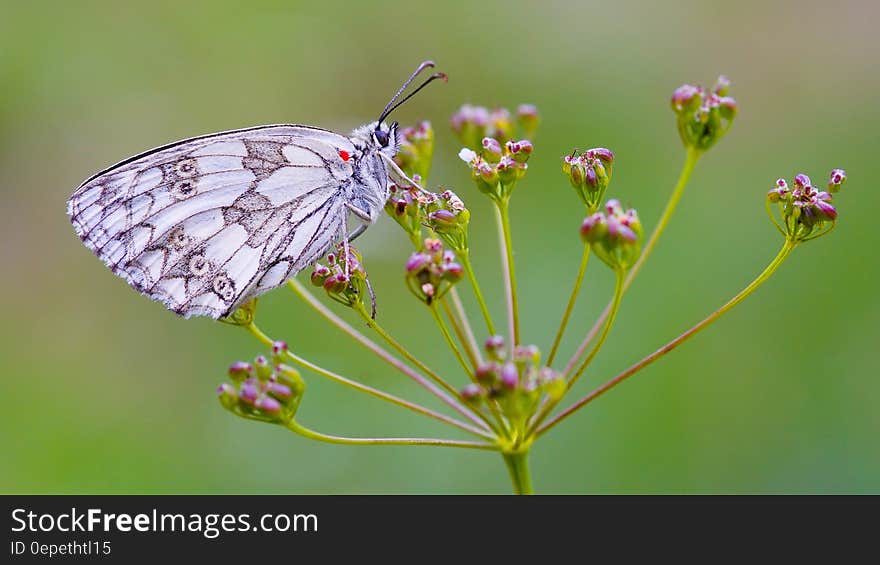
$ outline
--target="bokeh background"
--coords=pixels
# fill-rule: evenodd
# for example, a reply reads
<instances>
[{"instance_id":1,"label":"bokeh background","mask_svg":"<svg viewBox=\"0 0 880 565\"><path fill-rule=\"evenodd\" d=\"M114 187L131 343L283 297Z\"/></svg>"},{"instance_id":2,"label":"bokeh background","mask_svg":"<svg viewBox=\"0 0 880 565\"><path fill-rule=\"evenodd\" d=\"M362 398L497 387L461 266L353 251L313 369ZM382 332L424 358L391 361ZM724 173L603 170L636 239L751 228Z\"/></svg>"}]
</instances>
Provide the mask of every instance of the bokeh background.
<instances>
[{"instance_id":1,"label":"bokeh background","mask_svg":"<svg viewBox=\"0 0 880 565\"><path fill-rule=\"evenodd\" d=\"M222 410L213 396L229 362L263 351L244 331L202 319L183 321L130 290L80 244L65 216L65 199L90 173L131 154L181 137L265 123L300 122L346 131L373 118L419 60L432 57L450 77L398 111L401 123L429 118L438 129L433 184L455 189L473 209L472 238L476 267L499 321L502 307L495 234L488 205L470 184L447 122L462 102L493 105L537 104L544 116L527 180L518 187L512 210L526 340L547 348L580 258L580 206L560 171L560 157L575 147L608 146L618 155L610 194L638 207L648 229L654 226L684 157L667 99L682 82L712 83L722 71L731 77L741 112L729 134L701 161L673 222L626 299L611 339L578 389L585 391L686 329L743 287L775 254L781 240L764 216L763 195L775 179L802 171L822 180L834 166L848 169L850 180L837 200L841 222L833 235L802 247L759 292L692 341L578 414L537 444L532 459L535 488L544 493L860 493L880 491L878 228L880 42L876 34L877 2L405 2L152 2L4 2L0 28L0 312L0 446L0 492L20 493L507 493L510 487L503 465L495 454L431 448L349 447L313 443L280 429L237 419ZM417 388L325 324L285 288L269 294L260 306L261 325L311 360L394 393L431 403ZM409 246L393 222L383 221L360 239L387 327L433 366L464 384L429 318L404 290L402 268ZM309 388L300 413L304 422L330 433L439 435L446 427L305 374ZM610 295L612 274L595 260L572 326L585 331Z\"/></svg>"}]
</instances>

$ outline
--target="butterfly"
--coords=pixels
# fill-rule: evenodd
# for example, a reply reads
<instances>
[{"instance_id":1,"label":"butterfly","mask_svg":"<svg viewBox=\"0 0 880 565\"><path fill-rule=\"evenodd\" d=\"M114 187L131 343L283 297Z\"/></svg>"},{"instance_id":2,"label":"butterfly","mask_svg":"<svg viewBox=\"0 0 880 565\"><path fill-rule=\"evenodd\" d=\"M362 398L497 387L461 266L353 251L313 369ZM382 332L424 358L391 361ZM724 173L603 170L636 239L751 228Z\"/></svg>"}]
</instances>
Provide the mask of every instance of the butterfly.
<instances>
[{"instance_id":1,"label":"butterfly","mask_svg":"<svg viewBox=\"0 0 880 565\"><path fill-rule=\"evenodd\" d=\"M431 75L403 99L397 100L418 75L435 64L428 60L420 64L384 108L377 121L359 127L348 136L306 125L268 125L199 136L161 146L122 161L86 179L68 199L68 215L81 241L130 286L184 318L195 316L226 317L250 299L277 287L318 260L334 243L351 241L377 220L389 195L389 184L394 178L416 185L392 162L400 144L397 122L384 123L394 110L435 79L447 79L443 72ZM348 221L353 216L361 225L349 235Z\"/></svg>"}]
</instances>

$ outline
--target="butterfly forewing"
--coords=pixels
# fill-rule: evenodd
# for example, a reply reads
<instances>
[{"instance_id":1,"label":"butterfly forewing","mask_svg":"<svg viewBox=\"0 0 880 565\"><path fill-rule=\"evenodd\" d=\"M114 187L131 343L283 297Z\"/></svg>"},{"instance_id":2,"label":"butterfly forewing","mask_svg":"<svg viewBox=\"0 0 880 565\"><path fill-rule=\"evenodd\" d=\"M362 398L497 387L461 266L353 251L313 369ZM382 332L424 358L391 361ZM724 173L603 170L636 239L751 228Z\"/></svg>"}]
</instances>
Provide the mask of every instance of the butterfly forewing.
<instances>
[{"instance_id":1,"label":"butterfly forewing","mask_svg":"<svg viewBox=\"0 0 880 565\"><path fill-rule=\"evenodd\" d=\"M317 260L345 229L346 205L344 190L353 173L349 158L356 150L350 139L326 130L304 126L280 125L239 130L184 140L130 158L86 180L69 199L68 214L82 241L131 286L183 316L204 315L219 318L247 299L284 283L291 276Z\"/></svg>"}]
</instances>

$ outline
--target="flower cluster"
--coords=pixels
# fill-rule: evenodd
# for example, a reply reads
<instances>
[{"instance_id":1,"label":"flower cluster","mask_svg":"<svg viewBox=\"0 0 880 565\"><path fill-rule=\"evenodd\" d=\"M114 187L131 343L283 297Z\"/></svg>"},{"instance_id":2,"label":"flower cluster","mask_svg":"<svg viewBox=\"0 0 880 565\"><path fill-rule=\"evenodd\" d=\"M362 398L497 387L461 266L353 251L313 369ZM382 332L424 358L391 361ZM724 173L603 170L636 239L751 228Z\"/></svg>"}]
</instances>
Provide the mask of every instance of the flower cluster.
<instances>
[{"instance_id":1,"label":"flower cluster","mask_svg":"<svg viewBox=\"0 0 880 565\"><path fill-rule=\"evenodd\" d=\"M464 271L461 265L455 262L455 255L452 251L444 250L442 241L438 239L427 239L424 243L424 249L411 255L406 264L406 280L408 288L418 298L430 306L436 300L440 299L456 283L462 279Z\"/></svg>"},{"instance_id":2,"label":"flower cluster","mask_svg":"<svg viewBox=\"0 0 880 565\"><path fill-rule=\"evenodd\" d=\"M282 342L274 342L271 362L263 356L256 357L253 364L239 361L229 367L228 374L233 384L223 383L217 389L219 401L224 408L241 417L272 423L281 423L291 420L295 414L305 389L305 384L298 372L282 363L282 356L287 350L287 345Z\"/></svg>"},{"instance_id":3,"label":"flower cluster","mask_svg":"<svg viewBox=\"0 0 880 565\"><path fill-rule=\"evenodd\" d=\"M310 277L311 283L317 287L322 287L332 299L348 307L353 307L363 303L369 285L366 272L363 267L360 253L352 246L341 243L337 246L337 253L330 252L326 256L326 265L316 262Z\"/></svg>"},{"instance_id":4,"label":"flower cluster","mask_svg":"<svg viewBox=\"0 0 880 565\"><path fill-rule=\"evenodd\" d=\"M695 85L686 84L676 89L671 98L671 106L677 117L679 134L685 146L700 151L706 151L726 133L737 113L737 102L728 95L730 83L726 76L721 76L711 91Z\"/></svg>"},{"instance_id":5,"label":"flower cluster","mask_svg":"<svg viewBox=\"0 0 880 565\"><path fill-rule=\"evenodd\" d=\"M568 177L578 196L587 208L589 213L593 213L598 209L611 178L614 155L608 148L593 148L585 151L579 156L576 151L563 157L563 171Z\"/></svg>"},{"instance_id":6,"label":"flower cluster","mask_svg":"<svg viewBox=\"0 0 880 565\"><path fill-rule=\"evenodd\" d=\"M525 418L533 414L542 396L546 394L552 400L556 400L564 393L566 386L565 380L559 373L548 367L542 367L540 351L535 345L515 346L509 354L506 350L504 338L500 336L492 336L486 340L485 347L489 360L476 368L475 375L476 382L463 387L461 394L467 401L476 404L493 401L498 402L503 414L512 419Z\"/></svg>"},{"instance_id":7,"label":"flower cluster","mask_svg":"<svg viewBox=\"0 0 880 565\"><path fill-rule=\"evenodd\" d=\"M632 208L624 210L619 201L611 199L607 202L603 211L599 211L587 217L581 225L580 232L582 239L587 243L592 245L593 252L612 268L626 270L638 259L640 252L640 245L642 237L642 227L636 211Z\"/></svg>"},{"instance_id":8,"label":"flower cluster","mask_svg":"<svg viewBox=\"0 0 880 565\"><path fill-rule=\"evenodd\" d=\"M496 200L500 200L508 198L517 181L524 177L528 167L527 163L533 151L533 146L529 140L512 141L508 140L503 144L496 138L487 137L482 140L482 151L478 153L468 148L463 148L459 153L459 157L471 167L472 177L480 191Z\"/></svg>"},{"instance_id":9,"label":"flower cluster","mask_svg":"<svg viewBox=\"0 0 880 565\"><path fill-rule=\"evenodd\" d=\"M422 249L423 240L421 236L423 226L439 237L451 248L458 253L468 248L468 226L470 219L470 213L460 198L449 189L438 193L427 192L413 187L403 189L393 184L390 187L390 197L385 206L386 212L408 233L416 248Z\"/></svg>"},{"instance_id":10,"label":"flower cluster","mask_svg":"<svg viewBox=\"0 0 880 565\"><path fill-rule=\"evenodd\" d=\"M432 161L434 146L434 131L429 121L423 121L414 126L401 129L399 133L401 141L397 154L394 158L395 163L406 173L417 182L426 182L429 174Z\"/></svg>"},{"instance_id":11,"label":"flower cluster","mask_svg":"<svg viewBox=\"0 0 880 565\"><path fill-rule=\"evenodd\" d=\"M791 189L785 179L780 178L776 182L776 186L767 192L768 213L781 232L792 241L804 241L826 234L833 226L837 217L837 210L832 204L832 195L838 191L846 181L846 172L842 169L833 169L830 175L826 190L822 191L812 185L810 177L802 173L795 176ZM774 218L770 209L770 204L777 204L781 219L781 223Z\"/></svg>"}]
</instances>

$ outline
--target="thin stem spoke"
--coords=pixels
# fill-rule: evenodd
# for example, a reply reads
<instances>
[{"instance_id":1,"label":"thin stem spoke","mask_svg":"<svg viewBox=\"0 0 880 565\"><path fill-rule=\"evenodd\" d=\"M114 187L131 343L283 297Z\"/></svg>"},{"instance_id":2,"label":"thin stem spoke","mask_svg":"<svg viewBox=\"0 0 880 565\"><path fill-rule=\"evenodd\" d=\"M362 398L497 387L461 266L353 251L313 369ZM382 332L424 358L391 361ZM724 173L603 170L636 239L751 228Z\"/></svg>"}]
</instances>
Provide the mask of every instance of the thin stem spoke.
<instances>
[{"instance_id":1,"label":"thin stem spoke","mask_svg":"<svg viewBox=\"0 0 880 565\"><path fill-rule=\"evenodd\" d=\"M496 215L498 222L500 244L502 251L502 269L504 273L504 279L507 301L507 312L511 346L513 347L520 344L519 316L518 301L515 272L509 216L509 199L496 200Z\"/></svg>"},{"instance_id":2,"label":"thin stem spoke","mask_svg":"<svg viewBox=\"0 0 880 565\"><path fill-rule=\"evenodd\" d=\"M465 373L470 379L474 379L474 375L473 370L464 357L449 330L441 314L438 309L436 301L429 306L431 314L450 350L458 361Z\"/></svg>"},{"instance_id":3,"label":"thin stem spoke","mask_svg":"<svg viewBox=\"0 0 880 565\"><path fill-rule=\"evenodd\" d=\"M457 258L464 269L468 278L484 319L489 335L496 335L495 327L493 322L486 302L483 296L469 257L469 251L457 251Z\"/></svg>"},{"instance_id":4,"label":"thin stem spoke","mask_svg":"<svg viewBox=\"0 0 880 565\"><path fill-rule=\"evenodd\" d=\"M472 343L468 341L454 311L444 296L440 301L442 307L447 317L459 343L468 359L469 365L472 369L476 368L478 364L475 349Z\"/></svg>"},{"instance_id":5,"label":"thin stem spoke","mask_svg":"<svg viewBox=\"0 0 880 565\"><path fill-rule=\"evenodd\" d=\"M454 309L457 314L468 343L470 348L473 352L477 365L482 364L482 359L481 352L470 322L467 312L464 307L456 287L453 287L449 292Z\"/></svg>"},{"instance_id":6,"label":"thin stem spoke","mask_svg":"<svg viewBox=\"0 0 880 565\"><path fill-rule=\"evenodd\" d=\"M359 438L332 435L319 432L306 427L292 420L284 424L287 429L310 439L335 444L360 445L405 445L410 446L419 445L443 447L451 447L488 450L498 450L499 448L496 444L481 442L464 441L443 439L425 438L391 437Z\"/></svg>"},{"instance_id":7,"label":"thin stem spoke","mask_svg":"<svg viewBox=\"0 0 880 565\"><path fill-rule=\"evenodd\" d=\"M552 366L556 354L566 329L570 317L573 311L582 283L589 259L591 247L590 245L585 245L584 250L575 283L561 321L545 364L547 367Z\"/></svg>"}]
</instances>

